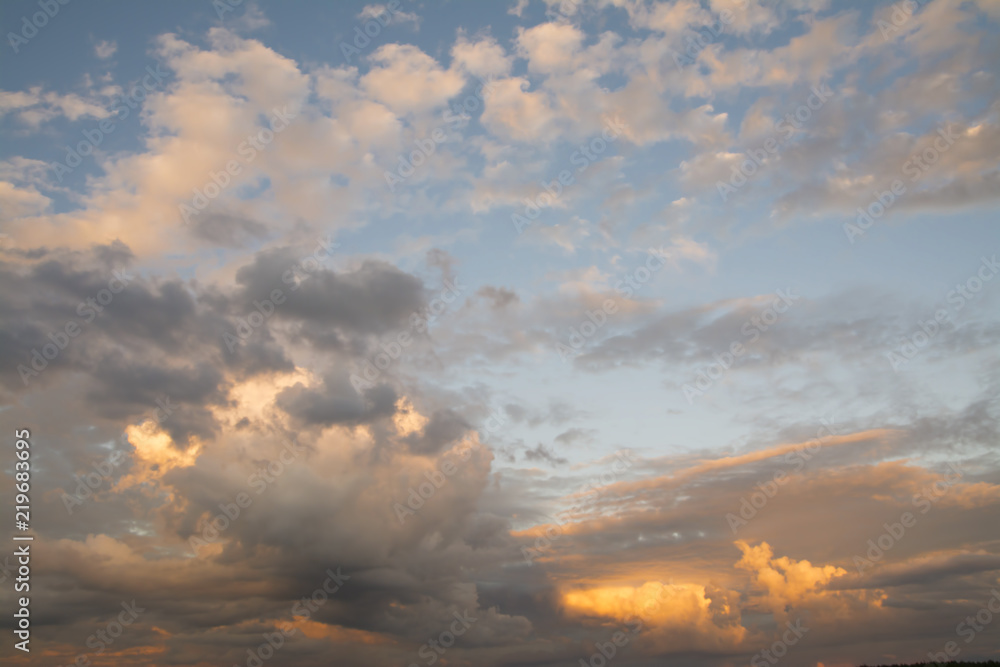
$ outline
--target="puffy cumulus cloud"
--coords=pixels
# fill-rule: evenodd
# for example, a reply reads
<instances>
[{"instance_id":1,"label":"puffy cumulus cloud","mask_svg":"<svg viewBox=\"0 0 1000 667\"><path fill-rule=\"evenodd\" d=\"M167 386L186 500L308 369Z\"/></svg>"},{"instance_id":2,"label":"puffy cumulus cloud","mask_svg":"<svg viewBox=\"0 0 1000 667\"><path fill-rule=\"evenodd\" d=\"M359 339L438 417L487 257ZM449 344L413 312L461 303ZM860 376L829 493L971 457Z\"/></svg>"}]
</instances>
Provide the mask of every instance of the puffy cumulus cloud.
<instances>
[{"instance_id":1,"label":"puffy cumulus cloud","mask_svg":"<svg viewBox=\"0 0 1000 667\"><path fill-rule=\"evenodd\" d=\"M814 565L807 560L797 560L787 557L775 558L771 546L766 542L752 546L741 540L735 543L744 555L735 567L749 571L752 576L751 592L744 607L747 611L754 610L765 610L773 616L779 628L790 622L803 623L813 635L842 636L847 627L859 622L885 627L893 623L888 592L871 585L859 589L839 584L849 578L847 570L833 565Z\"/></svg>"},{"instance_id":2,"label":"puffy cumulus cloud","mask_svg":"<svg viewBox=\"0 0 1000 667\"><path fill-rule=\"evenodd\" d=\"M201 444L196 441L185 449L178 448L167 432L160 428L154 420L147 420L141 424L128 426L125 431L129 444L134 447L133 464L128 475L119 479L115 488L117 492L131 487L149 483L176 468L188 467L194 464L201 449Z\"/></svg>"},{"instance_id":3,"label":"puffy cumulus cloud","mask_svg":"<svg viewBox=\"0 0 1000 667\"><path fill-rule=\"evenodd\" d=\"M288 321L305 326L304 335L320 334L320 330L308 329L309 324L322 324L329 328L323 330L327 338L337 331L359 334L378 334L404 325L412 314L420 311L425 303L425 289L421 280L382 260L363 258L354 266L341 271L316 267L316 254L323 255L318 247L326 241L320 240L312 248L307 244L273 247L255 254L253 261L237 268L234 278L237 302L252 308L254 299L267 299L275 289L281 289L286 298L275 311L275 322Z\"/></svg>"},{"instance_id":4,"label":"puffy cumulus cloud","mask_svg":"<svg viewBox=\"0 0 1000 667\"><path fill-rule=\"evenodd\" d=\"M963 202L992 202L997 165L984 157L992 145L996 119L995 105L984 106L966 102L982 98L983 87L995 87L984 73L989 66L965 38L977 9L970 3L945 3L921 8L886 34L876 26L888 18L877 13L868 26L851 11L821 18L802 16L808 32L774 49L703 49L697 57L704 76L687 67L678 80L688 94L711 96L734 86L765 86L769 88L743 116L738 142L721 151L714 147L694 153L683 161L680 177L689 186L709 188L729 182L735 168L770 135L782 146L765 164L741 198L772 201L772 219L783 224L805 216L850 211L871 197L861 192L897 178L907 185L908 194L895 205L893 214L929 209L955 210ZM788 137L778 124L806 100L810 86L830 80L833 98ZM910 160L937 138L939 127L951 127L955 137L976 135L979 141L956 143L935 161L934 169L918 170ZM890 73L884 85L871 90L850 76L834 84L840 73L859 63ZM923 63L921 76L912 76L904 67L915 59ZM955 111L956 103L967 110L963 115Z\"/></svg>"},{"instance_id":5,"label":"puffy cumulus cloud","mask_svg":"<svg viewBox=\"0 0 1000 667\"><path fill-rule=\"evenodd\" d=\"M127 439L133 449L125 476L93 502L105 512L124 502L135 513L128 523L139 526L132 536L111 535L106 528L79 538L51 541L44 566L81 584L91 592L78 600L95 608L113 607L112 599L126 595L151 612L135 629L127 646L146 646L174 659L188 659L182 645L198 645L220 659L234 660L258 644L259 635L292 620L302 633L293 646L344 650L350 665L372 659L371 647L384 647L387 653L374 653L387 662L404 660L430 637L448 628L456 613L475 619L464 650L490 651L531 640L531 621L481 602L475 586L455 576L459 563L479 560L469 545L492 551L503 542L502 524L488 526L474 519L474 506L489 473L492 456L468 427L437 412L425 417L407 396L393 416L374 416L366 423L301 430L279 409L280 395L294 383L320 390L319 380L302 371L237 383L214 416L227 429L204 446L179 450L166 433L149 422L127 428ZM340 566L350 578L341 593L306 620L293 605L322 584L325 569ZM71 639L85 628L66 619L55 624ZM238 510L234 504L240 493L251 499ZM239 582L247 577L261 580L249 589ZM227 505L230 520L218 520ZM228 611L214 617L220 603ZM290 574L261 577L267 571ZM247 627L260 629L248 636Z\"/></svg>"},{"instance_id":6,"label":"puffy cumulus cloud","mask_svg":"<svg viewBox=\"0 0 1000 667\"><path fill-rule=\"evenodd\" d=\"M498 42L492 36L485 36L472 40L460 33L451 51L453 62L457 67L475 77L481 77L488 80L493 77L501 77L509 74L513 64L512 59Z\"/></svg>"},{"instance_id":7,"label":"puffy cumulus cloud","mask_svg":"<svg viewBox=\"0 0 1000 667\"><path fill-rule=\"evenodd\" d=\"M50 171L50 165L44 161L16 156L10 159L0 161L0 179L14 183L28 184L47 189L53 189Z\"/></svg>"},{"instance_id":8,"label":"puffy cumulus cloud","mask_svg":"<svg viewBox=\"0 0 1000 667\"><path fill-rule=\"evenodd\" d=\"M847 570L833 565L816 566L808 561L784 557L776 558L770 545L764 542L754 547L741 540L735 543L743 554L733 567L750 572L750 582L731 581L739 588L729 589L713 584L646 581L640 585L592 584L567 583L561 592L562 609L571 618L597 620L606 625L630 624L640 628L637 650L646 655L698 650L721 654L753 650L768 636L753 621L744 624L744 616L763 612L771 615L779 627L800 617L808 618L811 630L820 622L831 626L861 617L874 621L884 621L885 615L881 605L887 596L882 590L838 590L838 579L846 578ZM679 571L675 563L670 570Z\"/></svg>"},{"instance_id":9,"label":"puffy cumulus cloud","mask_svg":"<svg viewBox=\"0 0 1000 667\"><path fill-rule=\"evenodd\" d=\"M388 106L367 96L358 85L358 73L356 69L324 67L315 73L317 96L331 108L331 118L322 120L321 129L328 137L332 148L358 161L378 155L389 161L400 148L402 142L404 123ZM320 165L322 161L318 160L316 166Z\"/></svg>"},{"instance_id":10,"label":"puffy cumulus cloud","mask_svg":"<svg viewBox=\"0 0 1000 667\"><path fill-rule=\"evenodd\" d=\"M620 118L624 126L624 136L631 142L638 145L656 144L674 138L684 138L699 147L716 146L726 141L728 137L725 127L728 114L716 112L713 106L707 104L677 112L671 108L670 100L657 93L655 87L641 76L637 74L624 87L609 94L606 103L611 113Z\"/></svg>"},{"instance_id":11,"label":"puffy cumulus cloud","mask_svg":"<svg viewBox=\"0 0 1000 667\"><path fill-rule=\"evenodd\" d=\"M640 634L638 649L649 655L666 649L672 652L697 651L725 652L738 647L748 632L740 623L739 596L736 592L719 590L708 592L705 586L697 584L664 584L658 581L648 581L639 586L610 586L563 591L561 600L565 610L570 616L611 619L617 623L636 627Z\"/></svg>"},{"instance_id":12,"label":"puffy cumulus cloud","mask_svg":"<svg viewBox=\"0 0 1000 667\"><path fill-rule=\"evenodd\" d=\"M809 603L822 595L826 586L834 577L843 576L848 571L832 565L814 566L807 560L796 561L787 557L775 558L772 548L766 542L756 546L751 546L744 541L737 541L736 544L744 555L735 566L752 572L753 583L765 591L765 596L761 602L780 621L784 621L790 607L801 609L810 607Z\"/></svg>"},{"instance_id":13,"label":"puffy cumulus cloud","mask_svg":"<svg viewBox=\"0 0 1000 667\"><path fill-rule=\"evenodd\" d=\"M639 0L606 0L607 4L622 8L627 11L631 25L635 28L656 31L671 39L676 39L687 30L696 30L710 24L714 18L697 0L681 0L677 2L671 2Z\"/></svg>"},{"instance_id":14,"label":"puffy cumulus cloud","mask_svg":"<svg viewBox=\"0 0 1000 667\"><path fill-rule=\"evenodd\" d=\"M398 115L418 114L441 107L451 98L458 94L465 85L465 77L457 70L446 70L433 58L414 46L408 45L388 44L380 47L371 56L374 65L361 79L360 84L374 100L383 103Z\"/></svg>"},{"instance_id":15,"label":"puffy cumulus cloud","mask_svg":"<svg viewBox=\"0 0 1000 667\"><path fill-rule=\"evenodd\" d=\"M256 41L242 39L220 28L209 32L212 49L200 49L169 33L158 39L158 56L173 75L172 83L148 94L142 116L149 130L144 152L112 158L102 164L107 176L95 181L80 210L45 218L28 218L17 231L24 245L42 243L49 230L57 230L63 243L72 247L87 246L96 239L120 238L142 256L163 246L190 247L191 238L176 232L184 225L178 204L190 204L195 192L211 181L211 173L224 172L229 161L245 162L248 152L238 153L249 134L260 129L260 117L273 118L276 110L294 116L301 108L309 89L309 80L294 63ZM265 157L245 163L241 176L232 176L236 184L255 182L256 178L277 177L276 164ZM238 188L230 186L223 197L230 197Z\"/></svg>"},{"instance_id":16,"label":"puffy cumulus cloud","mask_svg":"<svg viewBox=\"0 0 1000 667\"><path fill-rule=\"evenodd\" d=\"M547 145L564 140L578 140L600 132L614 115L615 109L607 103L608 93L597 82L600 76L618 71L623 62L618 46L621 37L611 32L603 33L594 43L584 47L584 34L578 27L565 23L549 22L527 29L519 28L516 40L517 54L527 61L529 74L542 79L536 83L531 77L519 76L496 81L485 103L481 123L503 140L519 143L540 142Z\"/></svg>"},{"instance_id":17,"label":"puffy cumulus cloud","mask_svg":"<svg viewBox=\"0 0 1000 667\"><path fill-rule=\"evenodd\" d=\"M282 56L259 41L240 37L223 28L213 28L208 32L209 49L201 49L169 33L159 38L158 51L179 79L187 84L212 93L226 93L243 98L250 103L250 108L258 113L274 107L288 105L294 109L301 108L309 91L309 80L293 60ZM169 115L163 119L169 128L171 119ZM205 122L216 120L209 115Z\"/></svg>"},{"instance_id":18,"label":"puffy cumulus cloud","mask_svg":"<svg viewBox=\"0 0 1000 667\"><path fill-rule=\"evenodd\" d=\"M157 407L157 401L169 396L178 410L164 426L181 448L192 434L207 438L217 430L216 413L237 381L294 369L290 357L294 351L308 359L316 349L364 355L378 335L406 327L425 307L425 290L421 280L382 261L363 261L353 270L336 272L311 265L305 274L301 261L314 247L307 244L275 248L258 253L252 261L235 270L235 282L225 287L146 277L130 266L135 257L124 244L116 243L82 252L42 251L32 256L6 249L7 260L0 267L0 282L6 284L2 325L5 390L41 391L75 377L90 385L87 394L95 411L109 418L126 419ZM349 373L332 375L321 396L302 389L294 400L288 394L281 404L312 423L337 405L350 406L361 400L348 380ZM256 302L269 314L259 327L239 328L249 313L257 313ZM55 358L39 357L44 346L67 339ZM381 393L369 397L381 406ZM271 301L277 291L280 304Z\"/></svg>"},{"instance_id":19,"label":"puffy cumulus cloud","mask_svg":"<svg viewBox=\"0 0 1000 667\"><path fill-rule=\"evenodd\" d=\"M527 29L518 29L517 43L520 55L528 60L529 69L540 74L552 74L565 73L573 68L585 36L579 28L570 24L549 22Z\"/></svg>"},{"instance_id":20,"label":"puffy cumulus cloud","mask_svg":"<svg viewBox=\"0 0 1000 667\"><path fill-rule=\"evenodd\" d=\"M854 62L861 56L861 50L845 43L845 36L855 25L857 18L849 13L825 18L809 20L806 34L790 38L787 44L770 49L738 49L719 52L708 47L698 53L698 62L708 70L708 75L700 78L694 73L695 68L688 68L689 74L686 82L688 95L708 96L743 86L773 86L782 87L805 82L812 84L820 81L833 70Z\"/></svg>"},{"instance_id":21,"label":"puffy cumulus cloud","mask_svg":"<svg viewBox=\"0 0 1000 667\"><path fill-rule=\"evenodd\" d=\"M251 397L250 411L244 412L242 403L227 411L227 423L246 423L245 432L218 441L189 466L176 466L159 481L184 500L182 511L165 508L185 539L200 532L202 523L217 514L218 503L233 498L241 491L268 500L223 534L219 543L228 548L277 550L285 558L303 558L319 565L323 558L354 567L367 563L384 562L395 549L411 549L429 537L444 545L461 538L464 520L489 468L490 455L466 428L442 433L438 416L420 420L419 413L406 423L391 418L396 414L393 404L387 413L368 415L365 420L340 420L340 427L326 428L334 422L326 420L318 429L294 429L294 421L283 417L281 407L287 381L267 389L261 383L242 395ZM428 475L446 465L461 468L462 476L448 476L444 484L431 485L431 498L410 498L412 490L428 483ZM252 406L265 398L265 421L254 417L260 411ZM413 442L435 441L412 454ZM298 527L313 526L299 533Z\"/></svg>"},{"instance_id":22,"label":"puffy cumulus cloud","mask_svg":"<svg viewBox=\"0 0 1000 667\"><path fill-rule=\"evenodd\" d=\"M522 77L513 77L496 81L490 95L486 101L480 121L494 133L507 141L549 143L556 139L559 116L548 95L543 92L528 90L531 86L529 81Z\"/></svg>"},{"instance_id":23,"label":"puffy cumulus cloud","mask_svg":"<svg viewBox=\"0 0 1000 667\"><path fill-rule=\"evenodd\" d=\"M780 21L775 9L760 2L743 0L710 0L711 10L721 17L725 11L731 18L726 28L736 34L744 34L757 31L767 34L779 26Z\"/></svg>"},{"instance_id":24,"label":"puffy cumulus cloud","mask_svg":"<svg viewBox=\"0 0 1000 667\"><path fill-rule=\"evenodd\" d=\"M96 240L119 238L143 258L166 246L185 251L234 233L219 229L218 220L251 219L255 224L237 233L233 243L281 234L295 217L317 226L320 219L330 224L331 211L344 211L340 225L357 225L345 211L363 203L356 190L340 183L370 182L384 189L383 171L375 165L376 154L384 164L397 156L402 138L396 113L379 101L387 94L399 110L410 101L422 109L429 98L436 106L461 89L465 79L459 72L442 70L431 58L389 48L375 53L381 64L359 82L356 70L321 69L309 75L294 62L260 43L217 27L208 33L209 48L201 48L170 33L158 38L157 55L169 78L143 102L142 117L147 131L141 152L118 154L98 162L105 175L92 180L80 208L64 214L21 216L14 230L22 246L42 245L50 231L57 230L63 245L86 248ZM213 174L227 182L218 196L208 200L208 210L192 208L206 186L213 183ZM254 144L247 139L273 127L279 130L270 142ZM239 174L226 173L230 163L237 164ZM321 105L307 103L315 92ZM248 200L247 191L260 190ZM191 207L186 216L180 205Z\"/></svg>"},{"instance_id":25,"label":"puffy cumulus cloud","mask_svg":"<svg viewBox=\"0 0 1000 667\"><path fill-rule=\"evenodd\" d=\"M36 216L44 212L50 207L52 200L38 191L35 187L31 186L24 188L18 187L12 183L5 181L0 181L0 206L3 210L0 214L0 220L9 221L23 217Z\"/></svg>"},{"instance_id":26,"label":"puffy cumulus cloud","mask_svg":"<svg viewBox=\"0 0 1000 667\"><path fill-rule=\"evenodd\" d=\"M384 44L369 56L370 69L306 67L262 44L220 27L210 29L203 48L171 32L158 38L156 56L172 74L172 82L143 102L144 145L142 153L98 158L105 176L91 180L80 209L54 215L44 205L45 189L8 192L14 234L30 247L55 236L76 249L119 237L143 257L164 246L184 250L220 240L234 247L287 232L295 219L354 227L388 201L383 172L432 130L432 116L477 77L497 77L479 120L486 133L473 142L488 160L481 169L452 142L439 146L433 165L407 186L430 187L465 170L474 194L452 192L482 214L495 202L517 200L519 183L495 184L492 170L503 162L490 159L487 144L547 149L535 157L551 166L552 147L594 135L608 117L622 118L628 143L642 148L680 138L691 145L679 159L684 166L666 177L707 188L726 178L765 118L762 111L742 120L738 143L729 136L741 119L722 103L738 86L772 96L840 77L847 67L863 62L895 79L868 103L853 78L838 88L839 101L825 122L804 128L801 142L767 163L769 175L753 187L764 195L783 188L771 219L785 223L803 212L854 210L854 196L879 169L899 170L885 158L906 145L898 136L920 137L914 128L901 126L958 94L964 99L990 88L987 64L965 36L989 3L940 2L920 8L888 42L858 11L833 11L822 1L775 6L718 0L710 3L619 0L586 5L594 12L625 13L637 35L591 34L572 22L554 21L518 28L511 54L493 37L459 32L450 47L449 67L413 45ZM908 197L899 210L958 206L962 200L991 201L995 174L985 160L992 142L992 117L958 121L978 137L981 156L953 150L939 171L944 182ZM232 160L242 161L239 146L273 108L300 110L287 132L257 155L181 234L175 233L183 221L178 210ZM105 118L101 95L56 95L36 87L0 96L0 107L13 114L46 108L70 119ZM677 67L670 56L685 35L709 25L723 11L733 12L737 42L723 38L698 52L696 65ZM770 31L778 17L802 28L778 36L766 48L747 42ZM573 252L582 240L571 229L546 230L554 245ZM924 60L935 76L913 77L904 70L908 53ZM834 131L859 125L884 135L880 142L866 141L864 132ZM832 148L854 156L841 164L827 159ZM510 77L518 57L526 64L525 74ZM889 103L895 111L878 116L869 110ZM246 226L221 221L253 220ZM841 142L856 135L853 146Z\"/></svg>"}]
</instances>

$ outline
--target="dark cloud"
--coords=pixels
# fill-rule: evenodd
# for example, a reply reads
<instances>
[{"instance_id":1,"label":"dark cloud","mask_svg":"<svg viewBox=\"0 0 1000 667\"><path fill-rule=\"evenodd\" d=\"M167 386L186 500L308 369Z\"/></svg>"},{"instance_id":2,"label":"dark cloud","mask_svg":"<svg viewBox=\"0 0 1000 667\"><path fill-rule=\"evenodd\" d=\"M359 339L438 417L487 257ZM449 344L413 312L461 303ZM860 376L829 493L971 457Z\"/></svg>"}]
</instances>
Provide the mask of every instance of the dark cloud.
<instances>
[{"instance_id":1,"label":"dark cloud","mask_svg":"<svg viewBox=\"0 0 1000 667\"><path fill-rule=\"evenodd\" d=\"M542 443L538 443L535 448L526 449L524 453L525 459L533 462L544 461L552 465L564 465L568 463L568 459L556 456L556 454L550 450Z\"/></svg>"},{"instance_id":2,"label":"dark cloud","mask_svg":"<svg viewBox=\"0 0 1000 667\"><path fill-rule=\"evenodd\" d=\"M236 248L245 247L254 242L266 238L268 234L267 226L257 221L239 216L209 211L205 211L192 219L191 232L199 239L223 247Z\"/></svg>"},{"instance_id":3,"label":"dark cloud","mask_svg":"<svg viewBox=\"0 0 1000 667\"><path fill-rule=\"evenodd\" d=\"M515 303L520 300L516 293L505 288L499 287L485 286L476 291L476 295L481 297L489 301L492 308L497 309L502 309L511 303Z\"/></svg>"},{"instance_id":4,"label":"dark cloud","mask_svg":"<svg viewBox=\"0 0 1000 667\"><path fill-rule=\"evenodd\" d=\"M274 315L278 319L340 328L355 334L378 334L407 325L409 316L420 311L424 303L423 285L420 280L386 263L375 260L365 260L356 270L339 273L320 267L313 254L305 253L300 249L286 247L257 253L253 262L237 271L236 280L242 289L234 298L234 304L243 304L243 310L248 313L254 308L254 300L268 299L274 290L280 290L285 302L276 306Z\"/></svg>"},{"instance_id":5,"label":"dark cloud","mask_svg":"<svg viewBox=\"0 0 1000 667\"><path fill-rule=\"evenodd\" d=\"M307 425L322 425L327 426L338 424L356 425L391 416L396 412L395 406L398 396L393 388L385 384L380 384L364 391L360 395L352 386L348 377L344 376L332 377L327 376L321 388L314 390L299 384L284 390L277 396L277 405L287 412Z\"/></svg>"},{"instance_id":6,"label":"dark cloud","mask_svg":"<svg viewBox=\"0 0 1000 667\"><path fill-rule=\"evenodd\" d=\"M415 453L427 455L435 454L456 441L471 429L471 425L455 411L451 409L441 409L432 413L428 423L420 433L407 436L407 441L411 450Z\"/></svg>"},{"instance_id":7,"label":"dark cloud","mask_svg":"<svg viewBox=\"0 0 1000 667\"><path fill-rule=\"evenodd\" d=\"M595 430L578 428L574 427L567 430L561 433L555 437L555 441L565 445L572 445L573 443L583 441L583 442L592 441L597 433Z\"/></svg>"}]
</instances>

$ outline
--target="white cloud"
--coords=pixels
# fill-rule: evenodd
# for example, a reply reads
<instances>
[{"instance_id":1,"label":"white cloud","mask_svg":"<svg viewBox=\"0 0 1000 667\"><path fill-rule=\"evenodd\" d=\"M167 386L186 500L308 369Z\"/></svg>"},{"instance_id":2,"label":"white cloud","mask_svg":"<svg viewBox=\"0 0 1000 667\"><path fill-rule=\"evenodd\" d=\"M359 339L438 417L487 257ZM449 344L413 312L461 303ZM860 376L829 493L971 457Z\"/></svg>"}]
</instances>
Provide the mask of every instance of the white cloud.
<instances>
[{"instance_id":1,"label":"white cloud","mask_svg":"<svg viewBox=\"0 0 1000 667\"><path fill-rule=\"evenodd\" d=\"M456 66L474 76L487 78L508 75L512 66L512 59L497 42L493 37L482 38L474 42L469 41L464 35L459 35L451 51L452 58Z\"/></svg>"},{"instance_id":2,"label":"white cloud","mask_svg":"<svg viewBox=\"0 0 1000 667\"><path fill-rule=\"evenodd\" d=\"M461 91L465 84L465 78L456 70L442 68L436 60L416 47L410 45L388 44L379 48L371 57L375 66L361 78L361 86L374 99L383 103L399 115L425 112L442 106Z\"/></svg>"},{"instance_id":3,"label":"white cloud","mask_svg":"<svg viewBox=\"0 0 1000 667\"><path fill-rule=\"evenodd\" d=\"M0 181L0 220L7 221L23 217L34 216L41 214L50 206L51 200L32 186L25 188L20 188L7 181Z\"/></svg>"},{"instance_id":4,"label":"white cloud","mask_svg":"<svg viewBox=\"0 0 1000 667\"><path fill-rule=\"evenodd\" d=\"M412 23L415 30L420 28L421 17L415 13L398 10L393 12L384 4L375 4L371 5L367 5L358 13L357 18L367 21L372 20L377 20L381 24L385 26L392 24Z\"/></svg>"},{"instance_id":5,"label":"white cloud","mask_svg":"<svg viewBox=\"0 0 1000 667\"><path fill-rule=\"evenodd\" d=\"M111 112L99 103L98 99L86 99L74 93L70 93L62 95L54 92L44 92L42 86L31 87L27 92L16 91L14 92L0 91L0 117L8 113L14 113L21 122L35 129L47 122L63 116L72 122L85 117L100 119L110 116Z\"/></svg>"},{"instance_id":6,"label":"white cloud","mask_svg":"<svg viewBox=\"0 0 1000 667\"><path fill-rule=\"evenodd\" d=\"M576 56L581 49L585 34L577 27L569 24L548 22L526 29L518 29L517 43L520 55L528 60L529 70L544 74L550 74L570 71L576 63Z\"/></svg>"},{"instance_id":7,"label":"white cloud","mask_svg":"<svg viewBox=\"0 0 1000 667\"><path fill-rule=\"evenodd\" d=\"M517 0L517 2L509 8L507 13L516 17L521 18L525 9L526 9L529 3L529 0Z\"/></svg>"},{"instance_id":8,"label":"white cloud","mask_svg":"<svg viewBox=\"0 0 1000 667\"><path fill-rule=\"evenodd\" d=\"M99 59L104 60L111 58L117 51L117 42L114 41L102 40L95 45L95 54Z\"/></svg>"}]
</instances>

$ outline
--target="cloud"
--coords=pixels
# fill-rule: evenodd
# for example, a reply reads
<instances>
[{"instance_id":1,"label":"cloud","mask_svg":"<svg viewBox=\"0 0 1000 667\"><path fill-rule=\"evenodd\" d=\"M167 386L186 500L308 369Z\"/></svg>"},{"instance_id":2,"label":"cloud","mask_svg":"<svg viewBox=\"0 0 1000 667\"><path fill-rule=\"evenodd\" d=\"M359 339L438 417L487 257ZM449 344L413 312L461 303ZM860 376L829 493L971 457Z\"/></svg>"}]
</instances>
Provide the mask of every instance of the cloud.
<instances>
[{"instance_id":1,"label":"cloud","mask_svg":"<svg viewBox=\"0 0 1000 667\"><path fill-rule=\"evenodd\" d=\"M412 23L414 30L418 30L420 26L421 18L418 14L397 9L394 11L389 10L384 4L367 5L358 13L357 18L364 20L379 19L399 24L408 23Z\"/></svg>"},{"instance_id":2,"label":"cloud","mask_svg":"<svg viewBox=\"0 0 1000 667\"><path fill-rule=\"evenodd\" d=\"M23 217L36 216L42 214L50 207L52 200L41 193L33 187L19 188L10 182L0 181L0 205L3 211L0 218L5 221Z\"/></svg>"},{"instance_id":3,"label":"cloud","mask_svg":"<svg viewBox=\"0 0 1000 667\"><path fill-rule=\"evenodd\" d=\"M739 625L739 610L730 607L730 596L722 591L707 595L705 586L694 584L666 584L656 581L650 581L636 587L604 587L564 592L562 600L569 614L612 618L620 624L635 623L647 631L639 637L640 646L648 654L668 646L674 651L724 651L739 646L746 634L746 629ZM738 600L738 596L733 596L732 601Z\"/></svg>"},{"instance_id":4,"label":"cloud","mask_svg":"<svg viewBox=\"0 0 1000 667\"><path fill-rule=\"evenodd\" d=\"M517 2L508 9L508 14L521 18L524 11L527 7L529 3L529 0L517 0Z\"/></svg>"},{"instance_id":5,"label":"cloud","mask_svg":"<svg viewBox=\"0 0 1000 667\"><path fill-rule=\"evenodd\" d=\"M37 130L44 124L62 117L74 122L82 118L104 119L111 116L111 112L102 106L98 99L87 99L74 93L61 94L54 92L45 92L41 86L31 87L27 92L14 92L0 91L0 117L9 114L15 114L19 121L33 130Z\"/></svg>"},{"instance_id":6,"label":"cloud","mask_svg":"<svg viewBox=\"0 0 1000 667\"><path fill-rule=\"evenodd\" d=\"M542 443L538 443L537 447L527 449L524 454L526 460L535 462L544 461L552 465L563 465L568 463L568 459L556 456L553 452Z\"/></svg>"},{"instance_id":7,"label":"cloud","mask_svg":"<svg viewBox=\"0 0 1000 667\"><path fill-rule=\"evenodd\" d=\"M525 24L540 8L522 1L494 10L515 29L498 37L468 22L428 37L415 13L397 12L391 20L412 25L413 44L384 39L352 67L327 62L308 49L293 57L256 30L270 23L256 6L207 27L153 37L150 61L168 75L131 113L129 136L116 135L65 183L52 179L51 153L111 116L120 87L109 75L0 93L0 123L8 153L0 162L0 421L12 430L29 425L36 440L38 580L32 590L37 639L65 664L131 599L148 611L101 655L120 665L240 663L285 621L298 628L280 654L296 664L408 665L462 613L477 619L443 659L455 664L576 664L617 631L642 623L620 665L678 661L713 667L749 662L787 621L810 628L791 662L835 664L909 661L955 638L953 619L976 613L1000 571L1000 549L983 529L1000 519L996 292L985 284L899 374L885 358L949 300L950 283L980 270L954 259L987 229L997 189L998 111L989 48L995 13L986 1L927 3L886 40L876 25L887 9L841 8L823 0L774 3L545 0L556 16ZM942 127L956 138L894 206L880 242L839 250L825 240L940 136ZM716 202L714 188L824 81L836 92L732 202ZM565 169L611 118L621 120L622 134L521 238L507 221ZM612 297L619 309L588 337L572 364L559 363L555 346ZM735 15L725 34L680 67L671 55L726 10ZM642 292L617 289L651 247L662 248L670 260ZM444 137L404 185L391 193L384 178L439 129ZM338 567L351 577L307 617L292 610ZM127 39L83 44L83 59L134 56ZM438 282L460 280L467 288L427 326ZM211 183L219 192L187 222L177 208ZM278 110L290 120L263 148L246 148ZM960 210L953 240L939 245L933 215ZM682 389L717 366L726 372L690 404ZM907 512L916 520L876 557L868 551ZM493 80L487 96L452 120L445 114L483 83ZM388 5L372 4L343 16L349 27L382 16ZM130 276L124 289L89 311L117 272ZM793 296L788 310L770 312L780 291ZM996 643L984 632L974 649L988 655ZM888 247L914 250L903 269ZM909 271L922 260L941 274ZM747 351L725 360L735 341ZM122 465L99 472L113 454Z\"/></svg>"},{"instance_id":8,"label":"cloud","mask_svg":"<svg viewBox=\"0 0 1000 667\"><path fill-rule=\"evenodd\" d=\"M520 76L496 81L493 89L484 106L481 121L486 127L504 139L512 141L529 142L551 142L555 137L554 133L558 117L546 95L540 92L527 90L530 86L529 82Z\"/></svg>"},{"instance_id":9,"label":"cloud","mask_svg":"<svg viewBox=\"0 0 1000 667\"><path fill-rule=\"evenodd\" d=\"M106 60L112 57L117 51L118 47L116 42L112 40L101 40L95 46L95 55L102 60Z\"/></svg>"},{"instance_id":10,"label":"cloud","mask_svg":"<svg viewBox=\"0 0 1000 667\"><path fill-rule=\"evenodd\" d=\"M481 77L488 81L492 78L509 75L512 65L512 59L494 38L487 36L471 41L463 35L459 35L451 51L452 60L459 68L475 77Z\"/></svg>"},{"instance_id":11,"label":"cloud","mask_svg":"<svg viewBox=\"0 0 1000 667\"><path fill-rule=\"evenodd\" d=\"M374 99L384 104L400 116L412 113L421 113L441 107L460 92L465 83L464 77L456 71L443 69L433 58L414 46L406 45L388 44L380 47L370 56L374 65L361 79L360 85Z\"/></svg>"}]
</instances>

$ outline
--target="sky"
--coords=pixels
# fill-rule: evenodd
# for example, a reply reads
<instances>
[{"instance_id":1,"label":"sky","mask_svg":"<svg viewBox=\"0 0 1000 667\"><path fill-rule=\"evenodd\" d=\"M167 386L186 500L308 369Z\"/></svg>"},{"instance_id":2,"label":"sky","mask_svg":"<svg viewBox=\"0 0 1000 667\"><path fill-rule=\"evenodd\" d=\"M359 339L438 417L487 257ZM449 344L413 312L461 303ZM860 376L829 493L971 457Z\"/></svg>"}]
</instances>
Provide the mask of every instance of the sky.
<instances>
[{"instance_id":1,"label":"sky","mask_svg":"<svg viewBox=\"0 0 1000 667\"><path fill-rule=\"evenodd\" d=\"M4 0L0 7L0 414L4 437L0 569L4 664L58 666L561 666L821 667L998 658L1000 601L1000 232L1000 3L996 0L572 0L309 2L215 0L133 3ZM30 590L18 587L17 536L30 535ZM21 480L29 479L30 526L14 523Z\"/></svg>"}]
</instances>

